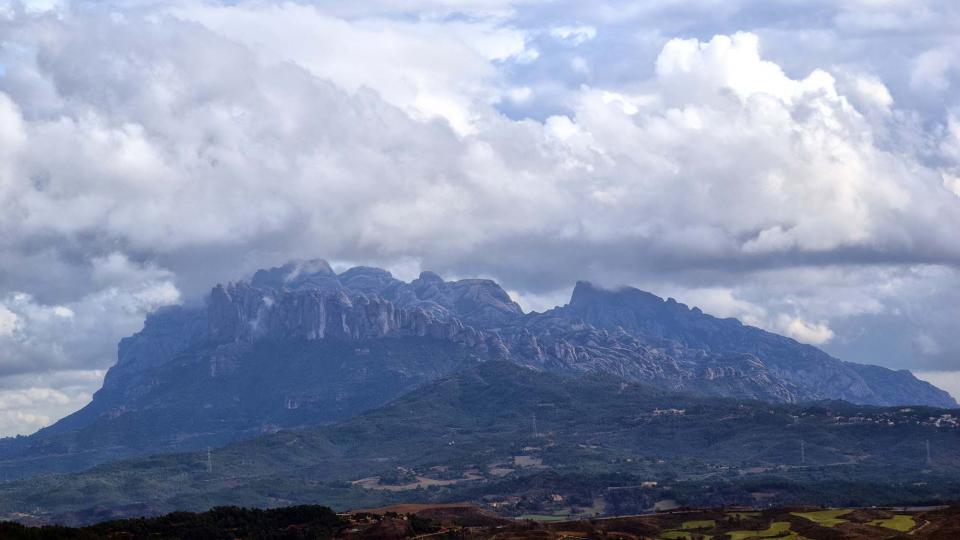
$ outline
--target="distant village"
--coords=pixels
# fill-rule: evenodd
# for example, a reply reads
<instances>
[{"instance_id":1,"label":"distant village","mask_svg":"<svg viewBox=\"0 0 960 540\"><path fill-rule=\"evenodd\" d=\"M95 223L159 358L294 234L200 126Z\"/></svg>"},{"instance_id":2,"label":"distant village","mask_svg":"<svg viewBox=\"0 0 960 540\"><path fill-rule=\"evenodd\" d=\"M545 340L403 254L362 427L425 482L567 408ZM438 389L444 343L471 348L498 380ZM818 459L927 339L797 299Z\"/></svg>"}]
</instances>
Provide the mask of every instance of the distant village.
<instances>
[{"instance_id":1,"label":"distant village","mask_svg":"<svg viewBox=\"0 0 960 540\"><path fill-rule=\"evenodd\" d=\"M960 417L947 413L936 416L925 416L910 408L903 408L893 412L887 411L879 411L873 414L860 413L850 416L838 415L830 413L835 423L839 425L848 424L871 424L892 426L905 425L912 425L931 426L939 428L960 428ZM794 416L795 419L813 417L822 415L811 413Z\"/></svg>"}]
</instances>

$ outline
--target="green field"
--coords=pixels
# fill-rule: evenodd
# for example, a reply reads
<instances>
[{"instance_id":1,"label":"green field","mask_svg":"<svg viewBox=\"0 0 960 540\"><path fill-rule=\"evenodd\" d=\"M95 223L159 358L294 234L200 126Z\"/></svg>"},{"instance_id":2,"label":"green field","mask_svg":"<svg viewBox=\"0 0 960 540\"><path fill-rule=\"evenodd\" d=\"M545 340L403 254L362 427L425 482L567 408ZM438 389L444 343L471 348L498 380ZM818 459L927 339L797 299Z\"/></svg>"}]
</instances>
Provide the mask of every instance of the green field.
<instances>
[{"instance_id":1,"label":"green field","mask_svg":"<svg viewBox=\"0 0 960 540\"><path fill-rule=\"evenodd\" d=\"M791 525L789 522L774 522L766 530L738 531L732 531L728 533L730 540L746 540L752 538L796 538L795 534L789 532Z\"/></svg>"},{"instance_id":2,"label":"green field","mask_svg":"<svg viewBox=\"0 0 960 540\"><path fill-rule=\"evenodd\" d=\"M851 512L849 509L831 509L821 511L798 513L791 513L795 516L804 518L814 522L823 527L833 527L848 521L838 518Z\"/></svg>"},{"instance_id":3,"label":"green field","mask_svg":"<svg viewBox=\"0 0 960 540\"><path fill-rule=\"evenodd\" d=\"M901 532L906 532L912 529L916 526L916 522L911 516L899 514L887 519L879 519L868 522L869 525L891 529Z\"/></svg>"},{"instance_id":4,"label":"green field","mask_svg":"<svg viewBox=\"0 0 960 540\"><path fill-rule=\"evenodd\" d=\"M703 535L686 531L672 530L674 531L666 531L660 534L660 538L664 540L712 540L712 535Z\"/></svg>"},{"instance_id":5,"label":"green field","mask_svg":"<svg viewBox=\"0 0 960 540\"><path fill-rule=\"evenodd\" d=\"M546 522L555 521L562 521L571 519L570 516L547 515L545 514L525 514L518 517L518 519L523 520L542 521Z\"/></svg>"},{"instance_id":6,"label":"green field","mask_svg":"<svg viewBox=\"0 0 960 540\"><path fill-rule=\"evenodd\" d=\"M692 521L685 521L681 526L682 529L687 530L710 529L714 528L716 524L715 520L694 520Z\"/></svg>"}]
</instances>

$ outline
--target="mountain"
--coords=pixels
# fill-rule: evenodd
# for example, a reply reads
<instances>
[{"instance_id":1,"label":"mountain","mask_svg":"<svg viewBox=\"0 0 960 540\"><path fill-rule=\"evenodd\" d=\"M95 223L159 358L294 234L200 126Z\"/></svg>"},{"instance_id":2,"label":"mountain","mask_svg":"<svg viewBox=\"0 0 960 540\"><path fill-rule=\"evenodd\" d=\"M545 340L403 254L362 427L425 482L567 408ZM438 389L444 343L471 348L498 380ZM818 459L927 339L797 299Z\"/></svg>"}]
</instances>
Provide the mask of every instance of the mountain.
<instances>
[{"instance_id":1,"label":"mountain","mask_svg":"<svg viewBox=\"0 0 960 540\"><path fill-rule=\"evenodd\" d=\"M282 429L336 422L387 403L400 395L478 361L505 360L540 371L569 375L600 373L673 391L791 403L829 398L876 405L912 404L948 407L957 405L946 393L906 372L842 362L813 347L727 319L718 319L636 289L606 290L578 282L569 304L543 313L526 313L492 280L470 279L449 282L428 271L408 284L379 268L357 267L338 274L324 261L301 261L254 273L250 281L213 287L203 306L166 308L148 317L141 332L120 341L117 362L88 406L34 435L0 441L0 476L12 478L43 472L70 472L126 456L206 448Z\"/></svg>"},{"instance_id":2,"label":"mountain","mask_svg":"<svg viewBox=\"0 0 960 540\"><path fill-rule=\"evenodd\" d=\"M744 324L733 318L719 319L669 299L665 301L655 295L633 288L624 288L614 291L600 289L586 282L578 282L569 304L557 310L567 317L580 319L592 326L609 330L622 329L628 333L668 343L679 343L689 349L701 350L729 360L700 364L701 378L713 381L729 372L745 374L749 380L765 377L790 390L783 400L792 402L821 399L842 399L855 403L880 405L921 404L944 407L957 406L952 397L928 383L915 378L908 370L895 371L875 366L839 361L816 347Z\"/></svg>"},{"instance_id":3,"label":"mountain","mask_svg":"<svg viewBox=\"0 0 960 540\"><path fill-rule=\"evenodd\" d=\"M321 502L339 509L376 506L400 501L527 500L532 505L552 494L609 512L648 510L658 500L672 499L682 504L705 505L746 504L762 498L763 504L900 504L960 497L960 420L958 412L924 408L881 408L830 402L803 405L779 404L679 394L599 373L573 378L538 372L503 361L476 363L413 391L386 405L334 425L284 431L233 444L210 452L154 456L102 465L78 474L40 477L0 485L0 513L28 513L23 519L80 523L102 516L153 514L174 510L202 510L216 505L271 506Z\"/></svg>"}]
</instances>

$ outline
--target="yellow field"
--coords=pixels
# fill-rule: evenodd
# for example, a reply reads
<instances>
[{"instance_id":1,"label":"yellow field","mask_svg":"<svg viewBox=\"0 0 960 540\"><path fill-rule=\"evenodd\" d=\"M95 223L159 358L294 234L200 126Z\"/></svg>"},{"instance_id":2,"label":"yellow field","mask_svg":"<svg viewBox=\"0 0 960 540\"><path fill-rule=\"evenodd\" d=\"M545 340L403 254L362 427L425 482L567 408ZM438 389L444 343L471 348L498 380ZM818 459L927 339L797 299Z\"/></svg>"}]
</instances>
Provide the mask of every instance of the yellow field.
<instances>
[{"instance_id":1,"label":"yellow field","mask_svg":"<svg viewBox=\"0 0 960 540\"><path fill-rule=\"evenodd\" d=\"M906 532L912 529L917 525L915 521L910 515L896 515L888 519L880 519L869 522L868 524L874 526L882 527L895 530L901 532Z\"/></svg>"},{"instance_id":2,"label":"yellow field","mask_svg":"<svg viewBox=\"0 0 960 540\"><path fill-rule=\"evenodd\" d=\"M821 526L828 527L833 527L848 521L838 518L851 512L849 509L832 509L812 512L796 513L791 514L795 516L804 518L814 522Z\"/></svg>"},{"instance_id":3,"label":"yellow field","mask_svg":"<svg viewBox=\"0 0 960 540\"><path fill-rule=\"evenodd\" d=\"M673 531L666 531L660 534L660 538L664 540L692 540L697 539L708 540L712 540L712 535L702 535L685 531L675 530Z\"/></svg>"},{"instance_id":4,"label":"yellow field","mask_svg":"<svg viewBox=\"0 0 960 540\"><path fill-rule=\"evenodd\" d=\"M563 521L572 519L569 515L558 515L536 514L525 514L518 517L517 519L522 520L545 521L543 522L556 521Z\"/></svg>"},{"instance_id":5,"label":"yellow field","mask_svg":"<svg viewBox=\"0 0 960 540\"><path fill-rule=\"evenodd\" d=\"M789 522L774 522L766 530L756 531L758 530L748 531L732 531L728 533L731 540L745 540L755 538L770 538L774 537L781 538L797 538L793 533L789 533L791 525Z\"/></svg>"}]
</instances>

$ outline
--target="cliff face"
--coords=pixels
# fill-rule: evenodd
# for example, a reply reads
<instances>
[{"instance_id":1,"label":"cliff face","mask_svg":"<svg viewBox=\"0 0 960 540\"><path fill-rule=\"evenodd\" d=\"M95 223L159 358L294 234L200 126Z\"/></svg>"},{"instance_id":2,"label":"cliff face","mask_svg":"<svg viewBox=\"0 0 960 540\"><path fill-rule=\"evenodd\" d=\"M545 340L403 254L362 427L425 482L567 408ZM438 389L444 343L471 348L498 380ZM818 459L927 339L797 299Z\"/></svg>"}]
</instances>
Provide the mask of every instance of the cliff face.
<instances>
[{"instance_id":1,"label":"cliff face","mask_svg":"<svg viewBox=\"0 0 960 540\"><path fill-rule=\"evenodd\" d=\"M98 397L113 404L145 394L156 379L146 375L190 347L213 348L222 365L256 342L328 341L359 344L382 339L389 345L403 338L419 338L451 344L478 358L506 359L532 368L563 373L602 372L671 389L786 402L825 399L842 399L857 403L881 405L916 404L950 407L957 404L944 392L906 372L843 362L814 347L728 319L719 319L679 303L636 289L605 290L582 281L576 285L570 303L541 314L525 314L494 281L475 279L447 282L429 271L407 284L380 268L356 267L337 275L325 261L305 261L256 272L251 282L215 286L204 309L173 308L149 317L142 332L120 342L118 364L111 370Z\"/></svg>"},{"instance_id":2,"label":"cliff face","mask_svg":"<svg viewBox=\"0 0 960 540\"><path fill-rule=\"evenodd\" d=\"M467 279L448 283L434 272L424 272L416 279L409 283L398 280L385 270L367 267L354 267L337 276L324 261L308 261L287 264L281 267L258 271L251 281L250 286L255 289L291 292L308 291L318 291L327 293L340 292L352 297L358 294L380 297L391 302L398 308L418 308L438 319L456 318L466 324L481 327L491 327L510 323L523 316L522 310L499 285L490 280L478 279Z\"/></svg>"},{"instance_id":3,"label":"cliff face","mask_svg":"<svg viewBox=\"0 0 960 540\"><path fill-rule=\"evenodd\" d=\"M261 339L284 340L335 340L356 342L375 339L409 337L427 337L464 345L479 352L487 352L491 349L503 349L497 334L481 332L445 311L423 307L416 302L407 302L408 307L400 307L392 301L373 294L357 293L345 288L292 290L260 289L242 283L226 287L219 285L213 289L209 299L207 338L215 343L252 342Z\"/></svg>"},{"instance_id":4,"label":"cliff face","mask_svg":"<svg viewBox=\"0 0 960 540\"><path fill-rule=\"evenodd\" d=\"M770 387L770 393L790 402L825 399L839 399L861 404L886 405L921 404L952 408L957 404L947 393L924 381L917 379L908 371L894 371L882 367L843 362L812 346L800 343L792 339L745 325L734 319L719 319L669 299L665 301L649 293L631 287L614 291L601 289L582 281L575 288L570 304L557 310L598 328L621 329L634 335L641 335L660 342L681 344L687 349L701 350L711 358L708 364L715 366L702 372L709 377L716 372L717 366L734 367L723 360L745 354L755 359L753 374L763 373L762 380L752 376L757 387L763 387L763 377L781 388Z\"/></svg>"},{"instance_id":5,"label":"cliff face","mask_svg":"<svg viewBox=\"0 0 960 540\"><path fill-rule=\"evenodd\" d=\"M832 399L879 405L913 404L952 407L957 404L944 392L904 372L842 362L815 348L729 319L719 319L637 289L605 290L581 281L568 304L542 313L526 314L495 281L475 279L447 282L429 271L407 284L381 269L359 267L337 274L324 261L308 261L257 272L249 282L214 286L204 306L168 308L148 317L142 331L120 342L117 361L89 406L33 436L0 446L0 474L14 476L38 471L73 470L122 455L197 448L247 437L278 428L333 422L385 403L407 391L474 363L497 359L560 374L603 373L672 390L780 402Z\"/></svg>"},{"instance_id":6,"label":"cliff face","mask_svg":"<svg viewBox=\"0 0 960 540\"><path fill-rule=\"evenodd\" d=\"M323 261L308 261L257 272L250 283L219 285L213 288L204 311L176 310L149 318L142 333L121 342L120 359L104 387L116 391L114 380L125 380L124 392L130 395L144 370L160 364L193 342L237 350L260 340L361 342L407 338L434 339L463 348L478 357L506 359L528 367L562 373L603 372L676 390L789 402L824 399L839 399L874 405L921 404L950 407L956 403L944 392L906 372L842 362L816 348L728 319L719 319L679 303L636 289L605 290L582 281L576 285L570 303L541 314L525 314L494 281L474 279L447 282L429 271L407 284L383 270L357 266L338 275ZM113 372L132 373L120 378ZM198 321L205 317L205 329Z\"/></svg>"}]
</instances>

